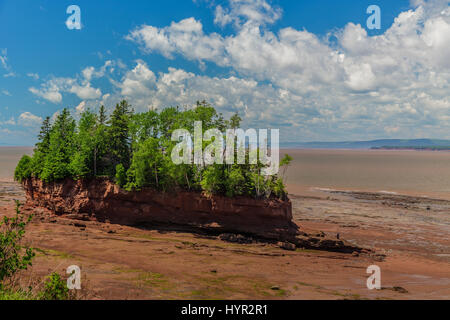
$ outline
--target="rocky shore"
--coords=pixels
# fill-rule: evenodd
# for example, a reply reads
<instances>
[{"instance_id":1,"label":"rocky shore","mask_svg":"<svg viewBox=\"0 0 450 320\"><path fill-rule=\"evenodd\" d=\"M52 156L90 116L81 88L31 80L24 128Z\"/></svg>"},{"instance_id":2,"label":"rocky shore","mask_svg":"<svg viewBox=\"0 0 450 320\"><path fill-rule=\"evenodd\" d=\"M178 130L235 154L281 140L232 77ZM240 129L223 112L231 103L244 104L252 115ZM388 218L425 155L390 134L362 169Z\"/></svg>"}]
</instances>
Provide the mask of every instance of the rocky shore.
<instances>
[{"instance_id":1,"label":"rocky shore","mask_svg":"<svg viewBox=\"0 0 450 320\"><path fill-rule=\"evenodd\" d=\"M27 200L27 206L35 208L44 208L55 214L79 220L96 221L122 225L154 228L158 226L173 230L198 231L214 235L219 235L231 242L245 241L245 237L277 242L283 249L290 250L305 248L349 253L362 252L361 248L349 244L335 236L328 236L322 233L309 234L301 231L298 225L293 222L291 200L267 199L257 199L246 197L229 198L222 196L208 196L195 192L164 193L149 189L133 192L123 190L108 179L78 180L66 180L58 182L48 183L35 179L30 179L23 182Z\"/></svg>"},{"instance_id":2,"label":"rocky shore","mask_svg":"<svg viewBox=\"0 0 450 320\"><path fill-rule=\"evenodd\" d=\"M57 214L41 207L25 206L22 211L35 216L27 231L26 242L34 248L37 255L32 268L20 277L26 286L35 278L38 283L53 270L64 274L69 265L79 265L82 270L82 286L89 294L87 299L450 299L448 222L450 202L423 198L376 194L318 192L314 195L291 195L293 221L298 227L299 233L309 234L312 239L334 238L337 233L352 244L373 249L372 254L352 254L304 248L292 248L292 243L288 242L262 240L248 235L229 233L217 235L187 228L152 224L135 227L97 221L91 217L78 214ZM0 216L14 214L14 200L26 201L26 194L18 183L0 180ZM367 290L367 267L374 264L382 269L382 290Z\"/></svg>"}]
</instances>

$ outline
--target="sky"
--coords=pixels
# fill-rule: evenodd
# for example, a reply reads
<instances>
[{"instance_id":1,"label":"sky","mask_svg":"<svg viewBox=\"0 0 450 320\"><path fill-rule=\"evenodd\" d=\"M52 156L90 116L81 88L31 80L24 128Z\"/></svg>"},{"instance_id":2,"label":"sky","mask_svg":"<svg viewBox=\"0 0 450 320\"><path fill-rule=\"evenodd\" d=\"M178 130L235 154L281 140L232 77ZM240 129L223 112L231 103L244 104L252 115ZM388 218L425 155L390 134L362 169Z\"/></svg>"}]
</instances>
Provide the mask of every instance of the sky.
<instances>
[{"instance_id":1,"label":"sky","mask_svg":"<svg viewBox=\"0 0 450 320\"><path fill-rule=\"evenodd\" d=\"M121 99L127 99L137 112L173 106L192 108L198 100L207 100L227 117L237 112L243 119L243 128L279 128L281 142L336 141L406 138L427 138L450 139L450 15L449 0L272 0L167 0L163 1L73 0L0 0L0 145L34 145L43 118L50 115L53 119L63 108L69 108L75 117L88 108L95 111L103 104L110 112ZM371 4L380 7L381 29L369 29L367 9ZM67 7L77 5L80 9L81 29L69 29Z\"/></svg>"}]
</instances>

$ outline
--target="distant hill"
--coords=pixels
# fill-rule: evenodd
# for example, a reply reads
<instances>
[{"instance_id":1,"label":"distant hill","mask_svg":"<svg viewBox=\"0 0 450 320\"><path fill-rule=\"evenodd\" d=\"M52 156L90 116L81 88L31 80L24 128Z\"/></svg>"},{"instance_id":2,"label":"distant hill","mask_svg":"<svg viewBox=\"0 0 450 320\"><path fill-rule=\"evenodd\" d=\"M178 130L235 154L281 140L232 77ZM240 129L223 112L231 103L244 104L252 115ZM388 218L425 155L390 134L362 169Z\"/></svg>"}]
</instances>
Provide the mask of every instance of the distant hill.
<instances>
[{"instance_id":1,"label":"distant hill","mask_svg":"<svg viewBox=\"0 0 450 320\"><path fill-rule=\"evenodd\" d=\"M289 143L283 143L280 145L284 148L320 149L444 149L450 147L450 140L426 139L379 139L381 140L365 141L330 142L317 142L295 143L297 142Z\"/></svg>"}]
</instances>

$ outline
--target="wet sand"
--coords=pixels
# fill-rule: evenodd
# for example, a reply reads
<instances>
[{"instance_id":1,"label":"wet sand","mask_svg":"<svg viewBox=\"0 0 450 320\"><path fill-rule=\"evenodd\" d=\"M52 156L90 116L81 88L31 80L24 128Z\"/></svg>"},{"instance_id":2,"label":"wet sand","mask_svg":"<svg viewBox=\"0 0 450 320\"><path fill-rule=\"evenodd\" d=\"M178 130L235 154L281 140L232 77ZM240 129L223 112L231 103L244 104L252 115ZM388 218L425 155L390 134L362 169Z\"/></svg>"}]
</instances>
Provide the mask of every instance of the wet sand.
<instances>
[{"instance_id":1,"label":"wet sand","mask_svg":"<svg viewBox=\"0 0 450 320\"><path fill-rule=\"evenodd\" d=\"M340 237L358 245L374 249L377 253L387 255L383 261L370 257L310 250L285 251L273 244L259 243L240 245L221 241L217 237L158 229L143 229L92 222L77 221L55 216L40 209L27 209L36 216L27 233L27 242L37 250L37 256L31 269L21 276L26 284L32 279L41 279L55 270L64 273L67 267L74 264L81 267L84 287L90 299L450 299L449 202L415 198L368 194L341 194L321 191L314 196L292 195L295 222L305 231L323 231L331 234L340 232ZM3 182L0 186L0 215L13 213L12 199L25 200L20 186L11 182ZM369 291L366 286L366 268L374 263L382 269L382 290Z\"/></svg>"}]
</instances>

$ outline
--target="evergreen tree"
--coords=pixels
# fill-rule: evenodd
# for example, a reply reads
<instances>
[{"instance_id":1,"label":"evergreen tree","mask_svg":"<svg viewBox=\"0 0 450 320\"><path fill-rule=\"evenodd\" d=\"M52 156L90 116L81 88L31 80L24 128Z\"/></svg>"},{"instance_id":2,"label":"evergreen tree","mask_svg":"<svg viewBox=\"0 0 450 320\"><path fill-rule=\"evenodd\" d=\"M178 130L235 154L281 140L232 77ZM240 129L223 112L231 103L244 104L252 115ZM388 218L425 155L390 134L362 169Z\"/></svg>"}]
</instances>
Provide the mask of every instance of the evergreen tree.
<instances>
[{"instance_id":1,"label":"evergreen tree","mask_svg":"<svg viewBox=\"0 0 450 320\"><path fill-rule=\"evenodd\" d=\"M105 109L104 105L101 105L99 112L99 116L98 119L99 125L105 125L107 120L106 110Z\"/></svg>"},{"instance_id":2,"label":"evergreen tree","mask_svg":"<svg viewBox=\"0 0 450 320\"><path fill-rule=\"evenodd\" d=\"M50 142L50 136L51 130L50 117L47 116L44 120L40 130L40 132L38 136L38 142L36 145L37 149L42 152L46 152L48 150Z\"/></svg>"},{"instance_id":3,"label":"evergreen tree","mask_svg":"<svg viewBox=\"0 0 450 320\"><path fill-rule=\"evenodd\" d=\"M75 138L76 144L75 142L76 152L71 163L71 171L75 177L84 178L97 175L95 166L96 160L96 133L97 117L89 110L87 110L82 113L78 126L78 131Z\"/></svg>"},{"instance_id":4,"label":"evergreen tree","mask_svg":"<svg viewBox=\"0 0 450 320\"><path fill-rule=\"evenodd\" d=\"M132 112L128 102L124 100L117 104L110 118L107 134L108 147L109 153L110 166L114 172L117 165L122 164L126 170L130 167L131 153L131 145L129 131L129 126Z\"/></svg>"},{"instance_id":5,"label":"evergreen tree","mask_svg":"<svg viewBox=\"0 0 450 320\"><path fill-rule=\"evenodd\" d=\"M74 120L67 109L64 109L57 118L52 128L50 135L50 139L49 150L45 157L45 162L41 177L44 181L49 181L60 180L72 176L72 172L70 166L71 159L73 156L75 150L74 145L75 139L75 127L76 125Z\"/></svg>"}]
</instances>

